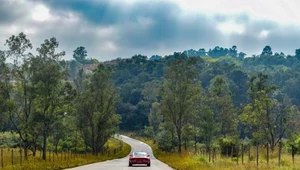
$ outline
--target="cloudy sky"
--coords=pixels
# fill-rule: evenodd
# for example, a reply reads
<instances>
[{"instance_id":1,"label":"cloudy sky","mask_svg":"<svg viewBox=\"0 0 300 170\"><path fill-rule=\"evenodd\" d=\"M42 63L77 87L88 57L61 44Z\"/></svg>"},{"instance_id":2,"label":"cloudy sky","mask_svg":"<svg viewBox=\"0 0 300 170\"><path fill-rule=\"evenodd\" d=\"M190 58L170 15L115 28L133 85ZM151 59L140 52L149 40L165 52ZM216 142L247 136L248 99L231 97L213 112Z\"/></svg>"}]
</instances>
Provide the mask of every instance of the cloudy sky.
<instances>
[{"instance_id":1,"label":"cloudy sky","mask_svg":"<svg viewBox=\"0 0 300 170\"><path fill-rule=\"evenodd\" d=\"M56 37L60 43L60 50L66 51L66 59L70 59L75 48L79 46L86 47L89 57L96 58L102 61L113 59L118 57L125 58L130 57L135 54L143 54L149 57L154 54L163 55L171 54L175 51L182 51L187 49L212 48L216 46L229 47L236 45L239 51L245 52L249 56L260 53L265 45L270 45L274 52L283 52L287 54L294 54L295 49L300 47L300 0L295 0L0 0L0 49L4 49L5 40L14 34L24 31L36 49L46 38Z\"/></svg>"}]
</instances>

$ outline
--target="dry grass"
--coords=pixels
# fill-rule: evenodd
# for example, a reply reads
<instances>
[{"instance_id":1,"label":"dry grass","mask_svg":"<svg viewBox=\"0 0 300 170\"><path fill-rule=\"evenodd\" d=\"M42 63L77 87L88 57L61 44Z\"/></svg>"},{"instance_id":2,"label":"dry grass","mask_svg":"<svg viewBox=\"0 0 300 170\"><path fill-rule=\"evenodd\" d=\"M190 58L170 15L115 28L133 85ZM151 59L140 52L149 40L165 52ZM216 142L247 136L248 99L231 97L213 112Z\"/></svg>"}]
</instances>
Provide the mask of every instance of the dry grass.
<instances>
[{"instance_id":1,"label":"dry grass","mask_svg":"<svg viewBox=\"0 0 300 170\"><path fill-rule=\"evenodd\" d=\"M43 169L48 170L69 168L92 163L124 157L128 155L131 149L129 145L120 141L116 139L109 139L109 150L107 153L96 156L89 154L79 154L65 153L67 152L56 154L58 155L52 153L47 153L47 160L42 160L38 152L36 158L29 156L28 160L22 160L22 166L20 163L20 158L19 149L14 149L14 165L12 165L11 153L12 149L3 149L4 153L4 170L10 170L14 169L14 170L18 169L27 170ZM120 149L121 142L123 146L121 150ZM1 168L1 159L0 161L0 170ZM50 158L49 155L50 154Z\"/></svg>"},{"instance_id":2,"label":"dry grass","mask_svg":"<svg viewBox=\"0 0 300 170\"><path fill-rule=\"evenodd\" d=\"M140 138L139 139L150 145L153 149L154 154L156 158L167 164L175 169L180 170L243 170L243 169L247 170L251 169L268 170L272 169L273 170L278 170L276 169L285 170L300 170L300 155L295 156L295 164L293 164L291 154L283 153L281 159L281 167L278 166L278 154L275 150L271 156L268 165L266 161L266 156L263 149L260 150L259 159L259 166L256 165L256 158L254 154L254 150L250 152L252 152L251 157L254 157L249 163L247 154L244 155L244 164L243 164L240 156L237 164L236 158L233 159L226 157L221 158L221 157L218 153L217 158L214 162L208 162L208 156L200 154L194 154L193 152L185 151L180 155L177 153L166 153L158 149L157 145L153 144L152 140Z\"/></svg>"}]
</instances>

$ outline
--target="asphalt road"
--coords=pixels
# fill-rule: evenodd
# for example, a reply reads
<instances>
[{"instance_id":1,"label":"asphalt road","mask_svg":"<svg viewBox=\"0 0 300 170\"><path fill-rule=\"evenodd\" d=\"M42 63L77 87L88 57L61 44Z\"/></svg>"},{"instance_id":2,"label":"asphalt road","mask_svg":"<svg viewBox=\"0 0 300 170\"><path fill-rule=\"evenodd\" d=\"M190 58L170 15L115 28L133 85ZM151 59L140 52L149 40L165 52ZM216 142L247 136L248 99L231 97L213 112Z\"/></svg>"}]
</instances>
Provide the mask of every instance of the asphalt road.
<instances>
[{"instance_id":1,"label":"asphalt road","mask_svg":"<svg viewBox=\"0 0 300 170\"><path fill-rule=\"evenodd\" d=\"M172 168L158 160L153 156L152 150L150 146L140 141L130 138L126 136L120 135L119 138L120 139L127 143L131 146L131 152L136 151L145 151L150 154L151 160L151 165L150 167L144 166L143 165L139 166L133 165L133 167L129 167L128 164L129 159L129 155L125 157L126 158L112 160L103 162L95 163L78 167L69 169L70 170L173 170Z\"/></svg>"}]
</instances>

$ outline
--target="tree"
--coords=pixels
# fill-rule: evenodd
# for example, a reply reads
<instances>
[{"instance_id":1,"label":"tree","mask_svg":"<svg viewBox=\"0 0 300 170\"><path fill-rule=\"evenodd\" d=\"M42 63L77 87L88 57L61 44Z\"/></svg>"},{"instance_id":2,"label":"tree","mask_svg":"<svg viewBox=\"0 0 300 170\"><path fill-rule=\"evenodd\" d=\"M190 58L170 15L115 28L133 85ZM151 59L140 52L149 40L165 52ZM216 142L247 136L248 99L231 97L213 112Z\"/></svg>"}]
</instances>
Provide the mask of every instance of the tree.
<instances>
[{"instance_id":1,"label":"tree","mask_svg":"<svg viewBox=\"0 0 300 170\"><path fill-rule=\"evenodd\" d=\"M264 47L262 52L261 55L262 56L271 56L273 53L271 47L267 45L267 46Z\"/></svg>"},{"instance_id":2,"label":"tree","mask_svg":"<svg viewBox=\"0 0 300 170\"><path fill-rule=\"evenodd\" d=\"M36 134L32 131L34 124L32 118L32 113L34 105L33 105L36 94L35 93L35 85L31 82L32 74L30 71L31 67L31 61L32 55L26 51L31 49L32 45L29 40L24 33L20 33L18 36L13 35L5 42L8 47L7 56L13 60L13 68L11 73L14 83L14 94L11 101L14 103L14 108L8 112L10 121L13 127L13 130L18 133L22 141L22 145L24 149L25 159L27 159L28 154L28 150L34 143Z\"/></svg>"},{"instance_id":3,"label":"tree","mask_svg":"<svg viewBox=\"0 0 300 170\"><path fill-rule=\"evenodd\" d=\"M195 58L191 58L187 59L183 58L177 58L171 63L169 67L166 71L161 89L162 103L162 113L166 120L172 122L173 126L175 127L178 140L178 152L181 153L182 137L182 131L184 127L190 120L192 115L196 112L197 108L197 102L200 97L201 87L199 80L197 79L197 75Z\"/></svg>"},{"instance_id":4,"label":"tree","mask_svg":"<svg viewBox=\"0 0 300 170\"><path fill-rule=\"evenodd\" d=\"M249 81L249 96L252 100L252 103L245 106L242 114L241 115L241 120L248 125L253 133L254 140L257 142L265 141L265 140L269 143L272 150L283 137L285 134L290 119L291 119L290 115L293 115L295 111L295 107L293 107L288 104L284 104L284 98L277 100L271 96L275 94L274 92L279 88L274 85L266 85L268 76L259 72L258 76L252 76Z\"/></svg>"},{"instance_id":5,"label":"tree","mask_svg":"<svg viewBox=\"0 0 300 170\"><path fill-rule=\"evenodd\" d=\"M296 49L295 52L295 56L299 61L300 59L300 48L298 49Z\"/></svg>"},{"instance_id":6,"label":"tree","mask_svg":"<svg viewBox=\"0 0 300 170\"><path fill-rule=\"evenodd\" d=\"M156 102L152 103L152 108L151 106L150 112L148 118L149 123L150 127L151 128L152 128L154 136L156 133L157 135L159 131L159 127L161 123L163 120L163 119L160 108L160 104Z\"/></svg>"},{"instance_id":7,"label":"tree","mask_svg":"<svg viewBox=\"0 0 300 170\"><path fill-rule=\"evenodd\" d=\"M243 52L239 52L238 55L239 58L244 59L246 55L247 54Z\"/></svg>"},{"instance_id":8,"label":"tree","mask_svg":"<svg viewBox=\"0 0 300 170\"><path fill-rule=\"evenodd\" d=\"M34 111L34 118L40 129L40 133L42 137L42 149L43 155L42 157L45 161L46 157L47 138L50 136L50 133L56 121L67 111L63 109L62 99L64 95L64 89L63 83L66 77L65 74L64 69L60 64L61 57L65 55L65 52L55 52L59 45L59 42L54 37L44 41L40 48L37 48L38 54L37 56L31 59L31 66L32 82L36 85L35 89L38 95L33 103L36 107Z\"/></svg>"},{"instance_id":9,"label":"tree","mask_svg":"<svg viewBox=\"0 0 300 170\"><path fill-rule=\"evenodd\" d=\"M96 155L102 150L104 145L111 136L118 130L117 126L120 122L119 116L115 113L118 96L114 87L111 79L112 75L112 70L108 67L104 66L103 64L99 64L96 70L94 70L89 82L87 82L86 88L79 94L76 101L77 107L77 120L79 128L82 132L86 144L92 148L92 153Z\"/></svg>"},{"instance_id":10,"label":"tree","mask_svg":"<svg viewBox=\"0 0 300 170\"><path fill-rule=\"evenodd\" d=\"M235 46L231 46L233 47L229 49L229 56L236 57L237 57L238 53L237 52L237 46L233 45Z\"/></svg>"},{"instance_id":11,"label":"tree","mask_svg":"<svg viewBox=\"0 0 300 170\"><path fill-rule=\"evenodd\" d=\"M73 54L73 58L78 62L82 64L84 64L87 56L87 49L86 51L85 47L81 46L79 47L78 47L72 52L74 52Z\"/></svg>"},{"instance_id":12,"label":"tree","mask_svg":"<svg viewBox=\"0 0 300 170\"><path fill-rule=\"evenodd\" d=\"M210 100L211 109L214 113L214 117L216 118L216 122L218 122L220 129L219 133L221 137L225 138L228 137L233 137L238 134L237 133L237 121L236 117L237 117L235 109L232 102L231 95L228 85L224 77L218 75L211 80L209 89L210 97L211 102Z\"/></svg>"},{"instance_id":13,"label":"tree","mask_svg":"<svg viewBox=\"0 0 300 170\"><path fill-rule=\"evenodd\" d=\"M7 119L6 118L6 114L5 114L8 110L8 105L7 105L10 98L10 94L11 88L9 72L10 72L8 67L5 61L6 61L5 51L0 51L0 118L1 116L0 122L0 127L4 127L2 125L4 125ZM0 128L0 131L5 129Z\"/></svg>"}]
</instances>

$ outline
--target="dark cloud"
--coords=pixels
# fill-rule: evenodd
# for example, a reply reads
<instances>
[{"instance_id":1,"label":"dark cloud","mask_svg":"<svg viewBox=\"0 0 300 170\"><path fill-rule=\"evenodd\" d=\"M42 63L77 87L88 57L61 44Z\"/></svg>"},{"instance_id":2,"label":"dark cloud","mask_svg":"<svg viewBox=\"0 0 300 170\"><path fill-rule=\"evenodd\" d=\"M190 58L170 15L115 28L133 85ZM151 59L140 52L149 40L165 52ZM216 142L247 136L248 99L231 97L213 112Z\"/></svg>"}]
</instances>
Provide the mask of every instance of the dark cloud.
<instances>
[{"instance_id":1,"label":"dark cloud","mask_svg":"<svg viewBox=\"0 0 300 170\"><path fill-rule=\"evenodd\" d=\"M25 14L24 9L16 7L12 1L4 0L1 2L0 9L0 25L12 23L18 21L19 18L23 15Z\"/></svg>"},{"instance_id":2,"label":"dark cloud","mask_svg":"<svg viewBox=\"0 0 300 170\"><path fill-rule=\"evenodd\" d=\"M300 31L298 27L292 27L284 26L279 23L263 20L254 20L245 13L233 15L221 15L217 14L210 16L203 13L187 13L183 11L174 3L170 1L146 0L137 1L133 4L129 4L121 1L97 0L88 1L84 0L28 0L23 2L11 3L13 1L4 0L0 7L0 28L7 28L12 25L17 26L16 32L6 29L0 32L1 44L6 40L2 37L12 32L16 35L18 32L33 29L27 33L36 48L40 45L45 38L56 37L60 43L60 50L65 50L67 54L66 58L70 59L75 48L79 46L85 46L88 51L89 57L93 57L103 60L109 60L118 57L129 57L138 53L149 55L155 54L166 55L178 51L182 51L187 49L212 48L216 46L230 47L235 44L240 51L246 52L249 56L254 53L259 54L265 45L271 45L274 51L283 51L284 53L293 54L295 49L299 47ZM45 4L50 10L50 14L54 18L48 21L38 22L33 20L30 13L35 4L40 4ZM236 33L224 34L220 31L219 23L225 23L230 21L243 25L245 31L241 34ZM260 37L261 31L266 31L270 33L265 37Z\"/></svg>"}]
</instances>

